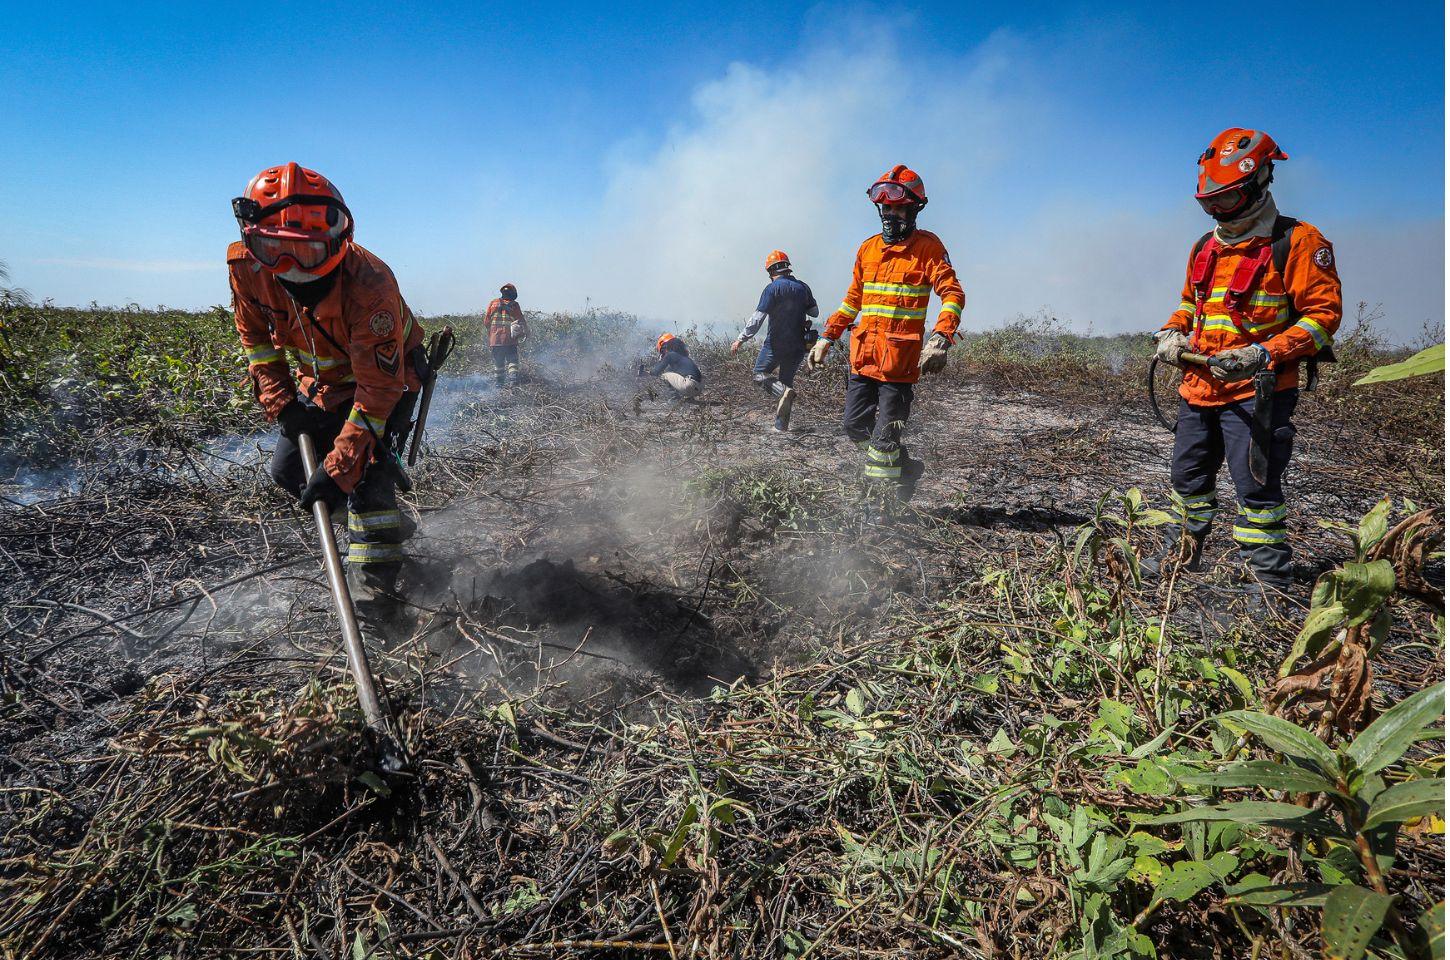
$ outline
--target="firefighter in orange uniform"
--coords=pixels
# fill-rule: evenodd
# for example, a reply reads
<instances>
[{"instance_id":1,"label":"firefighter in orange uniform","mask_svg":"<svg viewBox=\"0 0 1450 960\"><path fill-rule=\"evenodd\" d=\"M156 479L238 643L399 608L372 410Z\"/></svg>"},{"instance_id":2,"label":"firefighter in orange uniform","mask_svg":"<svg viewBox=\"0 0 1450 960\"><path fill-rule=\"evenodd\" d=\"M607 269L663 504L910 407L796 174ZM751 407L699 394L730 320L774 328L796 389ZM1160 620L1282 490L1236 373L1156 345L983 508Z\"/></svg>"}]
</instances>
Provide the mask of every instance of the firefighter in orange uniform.
<instances>
[{"instance_id":1,"label":"firefighter in orange uniform","mask_svg":"<svg viewBox=\"0 0 1450 960\"><path fill-rule=\"evenodd\" d=\"M519 345L529 334L528 326L518 302L518 291L512 283L507 283L500 288L500 296L491 301L485 313L491 351L495 365L496 381L499 386L517 384L519 374Z\"/></svg>"},{"instance_id":2,"label":"firefighter in orange uniform","mask_svg":"<svg viewBox=\"0 0 1450 960\"><path fill-rule=\"evenodd\" d=\"M388 266L353 240L353 219L338 190L324 177L295 163L263 169L232 204L243 239L230 245L227 255L236 324L248 361L255 394L268 419L278 422L281 430L270 469L273 479L308 508L319 500L348 509L348 579L362 616L396 610L395 583L403 558L404 521L397 504L395 484L401 473L392 445L406 430L421 382L417 365L424 333L412 315ZM303 432L311 436L323 462L310 479L305 481L298 441ZM286 355L296 362L295 375Z\"/></svg>"},{"instance_id":3,"label":"firefighter in orange uniform","mask_svg":"<svg viewBox=\"0 0 1450 960\"><path fill-rule=\"evenodd\" d=\"M1192 249L1179 306L1157 335L1157 354L1161 361L1184 367L1172 470L1174 498L1186 515L1186 551L1190 569L1198 567L1203 543L1218 509L1215 478L1226 460L1236 490L1239 513L1232 532L1243 560L1263 585L1282 590L1289 586L1291 552L1286 529L1287 510L1280 480L1291 456L1301 363L1310 362L1310 387L1316 362L1333 359L1329 349L1342 317L1342 293L1332 246L1314 225L1280 215L1270 191L1275 162L1289 158L1263 131L1234 128L1223 131L1199 157L1198 202L1217 223ZM1209 366L1181 362L1185 351L1209 356Z\"/></svg>"},{"instance_id":4,"label":"firefighter in orange uniform","mask_svg":"<svg viewBox=\"0 0 1450 960\"><path fill-rule=\"evenodd\" d=\"M902 500L910 499L924 466L909 456L902 442L902 430L908 418L915 384L921 372L936 373L942 369L964 305L964 295L942 241L935 234L916 228L916 218L928 201L921 177L903 165L896 165L869 188L867 196L878 208L882 232L867 239L858 250L851 284L841 305L827 320L823 335L811 349L807 362L813 370L821 366L834 341L849 327L854 326L850 344L850 368L843 420L845 433L865 451L864 478L893 485ZM933 332L923 344L929 297L934 290L941 302Z\"/></svg>"}]
</instances>

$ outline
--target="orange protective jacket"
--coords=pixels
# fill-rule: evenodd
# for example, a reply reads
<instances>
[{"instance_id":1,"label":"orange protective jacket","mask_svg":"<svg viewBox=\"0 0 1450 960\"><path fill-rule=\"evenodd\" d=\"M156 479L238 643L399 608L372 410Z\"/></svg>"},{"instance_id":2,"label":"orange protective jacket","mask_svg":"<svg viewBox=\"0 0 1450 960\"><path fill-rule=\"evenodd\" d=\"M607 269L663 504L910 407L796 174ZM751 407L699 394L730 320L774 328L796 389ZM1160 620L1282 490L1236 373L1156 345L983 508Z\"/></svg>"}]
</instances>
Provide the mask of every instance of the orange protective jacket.
<instances>
[{"instance_id":1,"label":"orange protective jacket","mask_svg":"<svg viewBox=\"0 0 1450 960\"><path fill-rule=\"evenodd\" d=\"M1241 261L1260 256L1272 239L1256 237L1220 248L1210 284L1205 282L1202 306L1192 280L1194 255L1190 256L1181 302L1163 329L1174 329L1189 335L1194 350L1210 356L1259 342L1267 349L1278 374L1276 388L1282 390L1299 386L1299 363L1330 344L1343 316L1342 293L1332 247L1315 226L1301 221L1293 228L1287 260L1281 275L1270 257L1254 291L1244 298L1236 315L1223 302L1231 280ZM1227 382L1214 379L1205 368L1186 364L1179 395L1197 406L1221 406L1254 397L1253 379Z\"/></svg>"},{"instance_id":2,"label":"orange protective jacket","mask_svg":"<svg viewBox=\"0 0 1450 960\"><path fill-rule=\"evenodd\" d=\"M485 319L488 326L489 343L490 347L515 345L530 333L519 303L498 297L490 302L485 314ZM514 322L520 325L520 334L516 338L511 331L511 326Z\"/></svg>"},{"instance_id":3,"label":"orange protective jacket","mask_svg":"<svg viewBox=\"0 0 1450 960\"><path fill-rule=\"evenodd\" d=\"M425 334L401 296L391 269L375 256L354 242L338 268L341 272L329 293L315 308L299 308L274 276L249 254L242 242L233 242L227 254L236 326L245 350L256 396L270 421L295 398L299 387L314 403L330 411L350 406L351 412L323 466L344 492L350 492L361 478L393 410L406 391L419 391L421 382L410 356ZM296 382L284 352L291 354L298 367Z\"/></svg>"},{"instance_id":4,"label":"orange protective jacket","mask_svg":"<svg viewBox=\"0 0 1450 960\"><path fill-rule=\"evenodd\" d=\"M851 284L842 303L826 322L823 336L833 341L854 324L850 348L851 372L886 382L913 383L919 379L918 362L921 354L930 293L934 290L942 302L933 331L952 337L959 324L965 297L942 241L934 233L917 229L904 242L888 246L878 233L863 242L858 250Z\"/></svg>"}]
</instances>

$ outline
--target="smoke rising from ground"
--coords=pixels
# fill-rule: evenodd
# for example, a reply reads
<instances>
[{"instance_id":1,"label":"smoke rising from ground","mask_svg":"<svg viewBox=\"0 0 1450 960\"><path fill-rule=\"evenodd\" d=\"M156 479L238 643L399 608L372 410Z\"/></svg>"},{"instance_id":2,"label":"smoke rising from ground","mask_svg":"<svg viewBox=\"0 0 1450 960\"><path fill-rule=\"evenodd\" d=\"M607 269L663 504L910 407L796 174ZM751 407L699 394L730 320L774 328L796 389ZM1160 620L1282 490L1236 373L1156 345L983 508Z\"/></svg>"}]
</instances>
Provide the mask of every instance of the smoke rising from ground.
<instances>
[{"instance_id":1,"label":"smoke rising from ground","mask_svg":"<svg viewBox=\"0 0 1450 960\"><path fill-rule=\"evenodd\" d=\"M1166 181L1159 168L1183 152L1159 130L1085 131L1059 81L1047 82L1040 62L1068 58L1062 50L1038 50L1021 38L1002 33L963 55L946 70L876 36L838 40L785 67L766 69L739 63L696 91L691 114L648 148L622 146L607 170L599 204L573 223L523 222L505 249L488 250L482 261L497 265L546 308L578 308L588 300L628 309L669 330L695 324L731 328L754 308L768 250L786 249L828 313L845 290L856 245L879 228L863 191L870 180L896 162L907 162L923 173L931 199L920 223L945 239L968 293L966 328L989 328L1022 314L1049 313L1081 332L1111 333L1155 329L1176 305L1190 244L1210 225L1191 200L1193 169L1186 161L1179 181ZM1316 223L1338 245L1350 315L1357 300L1384 304L1387 330L1395 340L1411 341L1426 320L1443 321L1443 211L1410 211L1404 223L1326 220L1314 212L1325 191L1355 191L1358 185L1330 182L1312 163L1286 164L1277 192L1284 210ZM1080 170L1082 189L1069 185Z\"/></svg>"}]
</instances>

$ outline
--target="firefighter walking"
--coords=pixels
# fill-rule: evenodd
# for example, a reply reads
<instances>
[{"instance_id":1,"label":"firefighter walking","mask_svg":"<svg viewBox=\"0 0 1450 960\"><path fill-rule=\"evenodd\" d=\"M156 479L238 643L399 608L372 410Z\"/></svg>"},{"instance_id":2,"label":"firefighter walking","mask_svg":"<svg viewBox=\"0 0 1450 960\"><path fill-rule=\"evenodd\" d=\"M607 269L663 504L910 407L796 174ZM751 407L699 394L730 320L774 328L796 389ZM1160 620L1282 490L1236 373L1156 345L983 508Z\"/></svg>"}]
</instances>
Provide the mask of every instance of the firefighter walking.
<instances>
[{"instance_id":1,"label":"firefighter walking","mask_svg":"<svg viewBox=\"0 0 1450 960\"><path fill-rule=\"evenodd\" d=\"M832 345L847 328L854 327L850 343L850 368L843 417L844 433L865 452L863 475L868 482L886 484L904 501L911 497L924 466L908 454L902 439L913 398L913 387L922 372L936 373L942 370L964 306L964 295L942 241L933 233L916 228L916 218L928 200L921 177L903 165L897 165L878 179L866 192L881 218L882 231L861 244L856 257L851 284L840 306L828 319L822 336L809 351L808 366L813 370L822 365ZM929 297L934 290L942 301L932 333L923 344Z\"/></svg>"},{"instance_id":2,"label":"firefighter walking","mask_svg":"<svg viewBox=\"0 0 1450 960\"><path fill-rule=\"evenodd\" d=\"M387 265L353 240L353 218L338 189L319 173L292 163L262 170L232 206L243 238L229 246L227 256L236 327L246 354L255 395L267 418L281 427L270 469L271 477L307 508L321 500L335 511L347 503L348 582L360 615L375 622L396 612L396 581L403 559L404 519L397 505L396 486L401 471L394 452L395 441L406 431L421 382L416 355L424 336ZM324 461L306 480L298 443L302 434L310 435Z\"/></svg>"},{"instance_id":3,"label":"firefighter walking","mask_svg":"<svg viewBox=\"0 0 1450 960\"><path fill-rule=\"evenodd\" d=\"M495 367L496 383L500 386L517 384L519 376L519 344L529 336L529 328L518 301L518 291L512 283L507 283L500 288L500 296L489 303L485 315L490 347Z\"/></svg>"},{"instance_id":4,"label":"firefighter walking","mask_svg":"<svg viewBox=\"0 0 1450 960\"><path fill-rule=\"evenodd\" d=\"M816 336L810 319L819 316L819 308L808 285L794 277L789 257L783 251L774 250L767 256L765 267L770 280L762 293L755 311L748 317L741 333L729 348L733 355L765 325L766 330L753 370L753 379L769 398L777 402L774 426L776 432L787 432L794 395L795 376Z\"/></svg>"},{"instance_id":5,"label":"firefighter walking","mask_svg":"<svg viewBox=\"0 0 1450 960\"><path fill-rule=\"evenodd\" d=\"M1174 532L1173 546L1182 548L1190 570L1199 566L1204 541L1219 510L1215 479L1226 461L1239 509L1232 533L1244 563L1262 585L1282 591L1291 585L1286 503L1281 482L1292 453L1300 364L1315 362L1333 357L1328 351L1342 317L1342 297L1333 248L1315 226L1280 214L1270 190L1276 162L1289 159L1267 133L1234 127L1221 133L1199 157L1197 201L1218 224L1195 244L1189 258L1179 306L1156 336L1159 360L1183 368L1172 468L1173 497L1185 515L1185 527ZM1187 352L1208 356L1208 366L1182 362Z\"/></svg>"}]
</instances>

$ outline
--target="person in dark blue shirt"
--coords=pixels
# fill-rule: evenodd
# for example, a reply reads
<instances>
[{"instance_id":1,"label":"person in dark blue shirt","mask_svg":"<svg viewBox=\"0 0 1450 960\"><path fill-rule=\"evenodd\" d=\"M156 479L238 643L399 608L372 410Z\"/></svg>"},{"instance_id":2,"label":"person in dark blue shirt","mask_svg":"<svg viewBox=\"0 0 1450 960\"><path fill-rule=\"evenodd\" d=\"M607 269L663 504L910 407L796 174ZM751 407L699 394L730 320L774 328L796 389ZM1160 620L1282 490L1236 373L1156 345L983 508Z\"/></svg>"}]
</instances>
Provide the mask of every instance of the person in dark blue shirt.
<instances>
[{"instance_id":1,"label":"person in dark blue shirt","mask_svg":"<svg viewBox=\"0 0 1450 960\"><path fill-rule=\"evenodd\" d=\"M753 371L753 379L771 399L778 399L775 427L776 432L785 432L788 428L795 375L816 335L809 319L819 316L819 309L808 285L794 277L788 255L776 249L767 257L766 268L771 280L764 290L755 311L749 317L741 334L730 348L734 354L765 325L766 331Z\"/></svg>"},{"instance_id":2,"label":"person in dark blue shirt","mask_svg":"<svg viewBox=\"0 0 1450 960\"><path fill-rule=\"evenodd\" d=\"M660 377L679 399L692 400L700 395L704 378L698 366L690 356L684 342L670 333L665 333L657 340L656 348L660 358L649 371L650 375Z\"/></svg>"}]
</instances>

